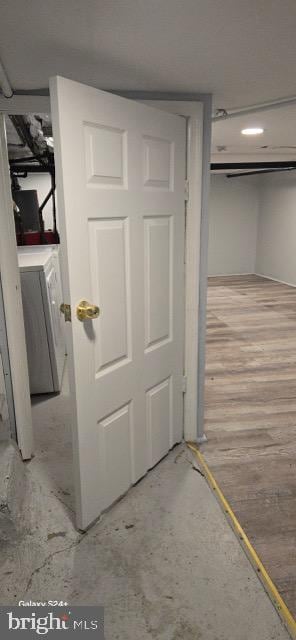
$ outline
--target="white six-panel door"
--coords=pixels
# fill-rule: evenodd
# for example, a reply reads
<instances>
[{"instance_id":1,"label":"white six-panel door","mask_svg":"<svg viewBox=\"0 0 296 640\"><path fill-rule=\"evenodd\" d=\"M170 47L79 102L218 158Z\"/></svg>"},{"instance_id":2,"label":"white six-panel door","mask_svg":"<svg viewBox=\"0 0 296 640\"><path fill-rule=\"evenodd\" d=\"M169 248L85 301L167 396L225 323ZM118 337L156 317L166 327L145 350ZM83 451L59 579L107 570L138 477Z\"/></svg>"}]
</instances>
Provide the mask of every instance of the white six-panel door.
<instances>
[{"instance_id":1,"label":"white six-panel door","mask_svg":"<svg viewBox=\"0 0 296 640\"><path fill-rule=\"evenodd\" d=\"M74 402L73 426L74 440L74 462L78 526L84 529L164 456L175 443L181 440L183 432L183 400L182 396L184 303L184 191L185 169L185 119L58 77L51 80L51 92L59 207L63 256L64 302L71 304L72 322L67 324L70 379ZM100 306L100 318L80 322L76 316L76 306L83 299Z\"/></svg>"}]
</instances>

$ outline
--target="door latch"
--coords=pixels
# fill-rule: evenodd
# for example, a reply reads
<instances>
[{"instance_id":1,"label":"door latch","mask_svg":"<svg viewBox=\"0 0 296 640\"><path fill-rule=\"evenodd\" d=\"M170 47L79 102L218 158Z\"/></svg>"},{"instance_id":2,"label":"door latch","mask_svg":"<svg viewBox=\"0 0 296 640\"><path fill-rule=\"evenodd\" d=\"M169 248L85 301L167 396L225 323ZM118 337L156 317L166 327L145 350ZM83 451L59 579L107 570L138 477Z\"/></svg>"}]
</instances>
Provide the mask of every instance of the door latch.
<instances>
[{"instance_id":1,"label":"door latch","mask_svg":"<svg viewBox=\"0 0 296 640\"><path fill-rule=\"evenodd\" d=\"M65 322L71 322L71 306L68 304L62 303L60 306L60 312L64 314Z\"/></svg>"}]
</instances>

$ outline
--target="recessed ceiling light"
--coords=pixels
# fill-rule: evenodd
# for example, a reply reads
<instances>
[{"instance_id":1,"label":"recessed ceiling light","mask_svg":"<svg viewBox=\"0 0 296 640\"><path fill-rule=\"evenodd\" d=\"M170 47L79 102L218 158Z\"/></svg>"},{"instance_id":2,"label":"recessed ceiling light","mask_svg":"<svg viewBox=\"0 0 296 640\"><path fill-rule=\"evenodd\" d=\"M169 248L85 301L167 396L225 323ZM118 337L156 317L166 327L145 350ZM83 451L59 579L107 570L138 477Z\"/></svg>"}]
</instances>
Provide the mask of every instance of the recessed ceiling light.
<instances>
[{"instance_id":1,"label":"recessed ceiling light","mask_svg":"<svg viewBox=\"0 0 296 640\"><path fill-rule=\"evenodd\" d=\"M259 128L247 128L242 130L241 133L244 135L259 135L263 133L265 129L257 127Z\"/></svg>"}]
</instances>

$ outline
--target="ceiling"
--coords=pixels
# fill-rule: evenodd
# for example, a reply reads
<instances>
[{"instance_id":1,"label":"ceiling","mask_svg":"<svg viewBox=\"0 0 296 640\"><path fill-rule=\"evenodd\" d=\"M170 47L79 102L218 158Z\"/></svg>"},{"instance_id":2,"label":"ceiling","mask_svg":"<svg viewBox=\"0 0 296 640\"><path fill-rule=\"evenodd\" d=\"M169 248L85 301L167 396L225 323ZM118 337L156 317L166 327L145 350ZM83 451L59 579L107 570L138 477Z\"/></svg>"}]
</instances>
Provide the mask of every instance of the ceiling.
<instances>
[{"instance_id":1,"label":"ceiling","mask_svg":"<svg viewBox=\"0 0 296 640\"><path fill-rule=\"evenodd\" d=\"M212 132L212 161L217 162L229 162L238 160L253 161L281 159L285 160L290 159L296 160L296 103L291 105L259 112L254 114L237 116L224 120L214 122ZM250 127L260 127L264 129L264 133L257 136L246 136L241 134L241 130Z\"/></svg>"},{"instance_id":2,"label":"ceiling","mask_svg":"<svg viewBox=\"0 0 296 640\"><path fill-rule=\"evenodd\" d=\"M232 108L296 94L295 60L296 56L296 0L74 0L68 1L10 0L0 4L0 55L14 89L37 89L48 86L48 77L58 74L102 88L156 90L186 92L213 92L216 107Z\"/></svg>"}]
</instances>

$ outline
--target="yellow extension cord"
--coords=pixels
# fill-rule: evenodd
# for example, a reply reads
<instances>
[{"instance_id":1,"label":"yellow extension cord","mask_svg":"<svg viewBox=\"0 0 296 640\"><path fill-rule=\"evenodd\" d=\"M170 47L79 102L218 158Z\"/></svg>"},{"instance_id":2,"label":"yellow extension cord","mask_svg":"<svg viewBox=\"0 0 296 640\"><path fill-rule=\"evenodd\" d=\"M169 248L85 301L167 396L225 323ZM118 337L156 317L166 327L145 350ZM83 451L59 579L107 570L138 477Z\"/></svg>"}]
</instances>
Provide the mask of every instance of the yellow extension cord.
<instances>
[{"instance_id":1,"label":"yellow extension cord","mask_svg":"<svg viewBox=\"0 0 296 640\"><path fill-rule=\"evenodd\" d=\"M276 609L285 625L292 636L293 640L296 639L296 622L266 570L231 508L218 485L206 462L202 454L195 443L187 442L187 445L195 455L200 465L208 483L217 496L217 498L225 513L230 519L232 526L263 584Z\"/></svg>"}]
</instances>

